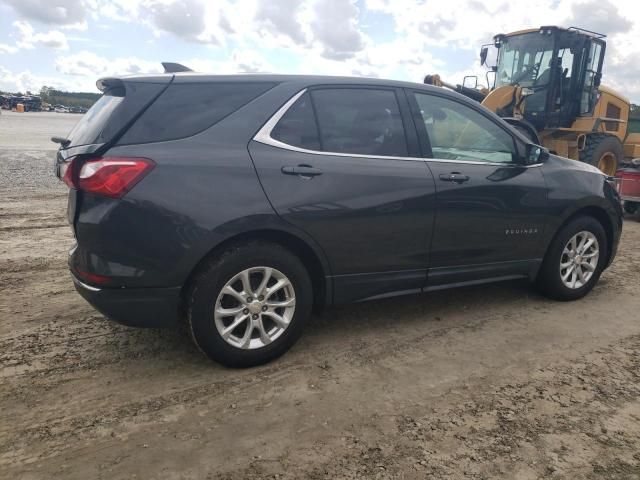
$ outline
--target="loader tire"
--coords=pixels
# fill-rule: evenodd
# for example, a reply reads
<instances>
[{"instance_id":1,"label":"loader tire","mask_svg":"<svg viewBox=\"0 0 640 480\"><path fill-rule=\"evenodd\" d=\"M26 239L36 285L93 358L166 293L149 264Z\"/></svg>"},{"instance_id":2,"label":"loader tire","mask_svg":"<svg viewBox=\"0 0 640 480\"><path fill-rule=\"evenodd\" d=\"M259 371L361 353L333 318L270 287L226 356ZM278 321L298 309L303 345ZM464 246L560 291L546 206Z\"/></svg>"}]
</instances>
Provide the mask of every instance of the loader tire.
<instances>
[{"instance_id":1,"label":"loader tire","mask_svg":"<svg viewBox=\"0 0 640 480\"><path fill-rule=\"evenodd\" d=\"M588 136L586 142L585 147L580 153L579 160L594 166L598 168L606 174L610 176L614 176L623 158L623 148L621 143L618 138L610 134L596 133Z\"/></svg>"}]
</instances>

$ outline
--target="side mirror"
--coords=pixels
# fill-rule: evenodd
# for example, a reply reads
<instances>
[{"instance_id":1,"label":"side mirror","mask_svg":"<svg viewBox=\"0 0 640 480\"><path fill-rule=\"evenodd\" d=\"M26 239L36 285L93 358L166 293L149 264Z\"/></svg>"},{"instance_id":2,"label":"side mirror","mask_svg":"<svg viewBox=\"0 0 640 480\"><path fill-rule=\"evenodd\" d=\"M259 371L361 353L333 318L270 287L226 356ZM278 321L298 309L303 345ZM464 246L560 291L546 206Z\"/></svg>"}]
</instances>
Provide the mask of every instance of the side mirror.
<instances>
[{"instance_id":1,"label":"side mirror","mask_svg":"<svg viewBox=\"0 0 640 480\"><path fill-rule=\"evenodd\" d=\"M526 165L532 165L542 163L546 161L549 157L549 151L545 148L535 144L528 144L526 149L525 162Z\"/></svg>"},{"instance_id":2,"label":"side mirror","mask_svg":"<svg viewBox=\"0 0 640 480\"><path fill-rule=\"evenodd\" d=\"M596 73L594 80L594 87L599 87L601 83L602 74L600 73Z\"/></svg>"},{"instance_id":3,"label":"side mirror","mask_svg":"<svg viewBox=\"0 0 640 480\"><path fill-rule=\"evenodd\" d=\"M486 64L486 61L488 53L488 47L485 46L481 48L480 55L480 64L481 66Z\"/></svg>"},{"instance_id":4,"label":"side mirror","mask_svg":"<svg viewBox=\"0 0 640 480\"><path fill-rule=\"evenodd\" d=\"M473 75L474 76L465 76L463 79L463 86L467 88L473 88L473 89L477 88L478 80L477 76Z\"/></svg>"}]
</instances>

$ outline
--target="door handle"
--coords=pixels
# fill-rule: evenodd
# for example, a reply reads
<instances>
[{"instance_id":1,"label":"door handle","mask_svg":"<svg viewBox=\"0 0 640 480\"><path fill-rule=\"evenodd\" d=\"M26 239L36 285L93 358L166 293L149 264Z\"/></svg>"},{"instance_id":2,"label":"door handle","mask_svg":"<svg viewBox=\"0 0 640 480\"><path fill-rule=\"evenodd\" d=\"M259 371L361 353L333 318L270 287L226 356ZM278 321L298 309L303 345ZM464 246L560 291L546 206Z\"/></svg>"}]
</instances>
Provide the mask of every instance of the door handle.
<instances>
[{"instance_id":1,"label":"door handle","mask_svg":"<svg viewBox=\"0 0 640 480\"><path fill-rule=\"evenodd\" d=\"M453 182L458 184L466 182L471 179L468 175L464 175L459 172L452 172L448 174L440 174L439 177L441 181Z\"/></svg>"},{"instance_id":2,"label":"door handle","mask_svg":"<svg viewBox=\"0 0 640 480\"><path fill-rule=\"evenodd\" d=\"M301 177L306 177L308 178L320 175L323 173L320 169L304 164L294 166L283 166L281 169L281 173L289 175L297 175Z\"/></svg>"}]
</instances>

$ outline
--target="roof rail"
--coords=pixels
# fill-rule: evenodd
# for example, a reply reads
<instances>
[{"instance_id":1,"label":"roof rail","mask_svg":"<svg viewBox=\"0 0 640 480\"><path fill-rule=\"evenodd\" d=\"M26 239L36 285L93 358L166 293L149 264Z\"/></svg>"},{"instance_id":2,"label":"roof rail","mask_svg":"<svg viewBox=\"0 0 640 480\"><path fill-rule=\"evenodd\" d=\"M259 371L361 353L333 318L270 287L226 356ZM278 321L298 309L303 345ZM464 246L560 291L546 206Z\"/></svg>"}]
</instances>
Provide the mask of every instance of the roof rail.
<instances>
[{"instance_id":1,"label":"roof rail","mask_svg":"<svg viewBox=\"0 0 640 480\"><path fill-rule=\"evenodd\" d=\"M164 67L164 73L169 73L188 72L192 72L193 70L185 66L178 63L166 62L162 62L162 66Z\"/></svg>"},{"instance_id":2,"label":"roof rail","mask_svg":"<svg viewBox=\"0 0 640 480\"><path fill-rule=\"evenodd\" d=\"M579 33L588 34L592 36L594 36L601 39L606 37L606 34L602 34L597 32L581 28L572 26L571 26L566 30L575 31Z\"/></svg>"}]
</instances>

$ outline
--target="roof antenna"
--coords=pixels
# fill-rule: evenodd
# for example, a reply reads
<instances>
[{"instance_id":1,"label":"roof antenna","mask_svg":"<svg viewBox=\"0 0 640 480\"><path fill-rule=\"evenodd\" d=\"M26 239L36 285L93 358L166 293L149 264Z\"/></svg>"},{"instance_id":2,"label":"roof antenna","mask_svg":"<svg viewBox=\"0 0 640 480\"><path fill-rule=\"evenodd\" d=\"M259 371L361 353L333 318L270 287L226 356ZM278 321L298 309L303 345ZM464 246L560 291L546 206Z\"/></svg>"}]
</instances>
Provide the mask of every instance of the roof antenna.
<instances>
[{"instance_id":1,"label":"roof antenna","mask_svg":"<svg viewBox=\"0 0 640 480\"><path fill-rule=\"evenodd\" d=\"M185 66L178 63L166 62L162 62L162 66L164 67L164 73L169 73L188 72L192 72L193 70Z\"/></svg>"}]
</instances>

